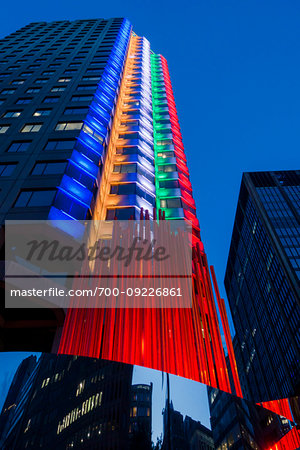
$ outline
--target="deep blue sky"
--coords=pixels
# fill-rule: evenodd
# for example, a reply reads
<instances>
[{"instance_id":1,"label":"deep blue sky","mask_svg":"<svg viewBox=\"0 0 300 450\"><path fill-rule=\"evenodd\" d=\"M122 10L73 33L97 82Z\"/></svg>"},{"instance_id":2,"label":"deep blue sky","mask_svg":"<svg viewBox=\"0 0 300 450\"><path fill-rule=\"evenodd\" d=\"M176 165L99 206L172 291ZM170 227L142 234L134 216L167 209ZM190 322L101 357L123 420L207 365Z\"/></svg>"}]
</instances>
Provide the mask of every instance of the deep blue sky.
<instances>
[{"instance_id":1,"label":"deep blue sky","mask_svg":"<svg viewBox=\"0 0 300 450\"><path fill-rule=\"evenodd\" d=\"M87 2L73 0L31 1L7 2L0 16L0 38L31 21L69 20L86 18L126 16L133 23L135 32L148 38L154 51L163 54L168 60L191 176L202 232L202 236L210 263L215 265L221 293L225 297L223 281L242 172L247 171L292 169L299 168L300 128L300 61L299 57L300 35L300 3L296 1L260 0L203 0L184 2L176 0L132 1L112 0L105 2L91 0ZM190 384L189 393L194 392L194 384Z\"/></svg>"}]
</instances>

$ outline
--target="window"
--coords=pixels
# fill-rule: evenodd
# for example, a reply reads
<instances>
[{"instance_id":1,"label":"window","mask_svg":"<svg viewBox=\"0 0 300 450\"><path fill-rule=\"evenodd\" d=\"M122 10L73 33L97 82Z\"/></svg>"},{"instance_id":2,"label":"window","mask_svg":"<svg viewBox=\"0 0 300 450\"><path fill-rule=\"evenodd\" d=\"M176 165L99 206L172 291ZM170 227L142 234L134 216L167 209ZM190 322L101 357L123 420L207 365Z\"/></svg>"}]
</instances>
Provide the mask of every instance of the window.
<instances>
[{"instance_id":1,"label":"window","mask_svg":"<svg viewBox=\"0 0 300 450\"><path fill-rule=\"evenodd\" d=\"M50 80L47 78L39 78L41 79L37 79L36 78L35 83L39 84L43 84L48 82Z\"/></svg>"},{"instance_id":2,"label":"window","mask_svg":"<svg viewBox=\"0 0 300 450\"><path fill-rule=\"evenodd\" d=\"M55 103L59 101L59 97L45 97L43 101L43 103Z\"/></svg>"},{"instance_id":3,"label":"window","mask_svg":"<svg viewBox=\"0 0 300 450\"><path fill-rule=\"evenodd\" d=\"M26 81L24 80L14 80L10 83L13 85L20 85L24 83Z\"/></svg>"},{"instance_id":4,"label":"window","mask_svg":"<svg viewBox=\"0 0 300 450\"><path fill-rule=\"evenodd\" d=\"M71 114L69 115L78 114L87 114L89 109L88 107L80 107L76 108L67 108L64 110L64 114Z\"/></svg>"},{"instance_id":5,"label":"window","mask_svg":"<svg viewBox=\"0 0 300 450\"><path fill-rule=\"evenodd\" d=\"M55 73L54 71L44 71L42 74L42 75L47 76L51 75Z\"/></svg>"},{"instance_id":6,"label":"window","mask_svg":"<svg viewBox=\"0 0 300 450\"><path fill-rule=\"evenodd\" d=\"M52 110L50 109L39 109L34 112L33 116L46 116L50 115L50 114Z\"/></svg>"},{"instance_id":7,"label":"window","mask_svg":"<svg viewBox=\"0 0 300 450\"><path fill-rule=\"evenodd\" d=\"M111 209L107 209L106 219L109 220L113 220L115 217L120 220L127 220L135 217L135 209L134 207L130 207L128 208L121 208Z\"/></svg>"},{"instance_id":8,"label":"window","mask_svg":"<svg viewBox=\"0 0 300 450\"><path fill-rule=\"evenodd\" d=\"M58 131L66 131L75 130L79 130L82 128L83 124L83 122L60 122L56 125L55 130Z\"/></svg>"},{"instance_id":9,"label":"window","mask_svg":"<svg viewBox=\"0 0 300 450\"><path fill-rule=\"evenodd\" d=\"M159 188L163 188L170 189L179 188L179 181L177 180L161 180L163 181L159 181Z\"/></svg>"},{"instance_id":10,"label":"window","mask_svg":"<svg viewBox=\"0 0 300 450\"><path fill-rule=\"evenodd\" d=\"M19 117L21 115L21 111L8 111L4 114L3 118L12 118Z\"/></svg>"},{"instance_id":11,"label":"window","mask_svg":"<svg viewBox=\"0 0 300 450\"><path fill-rule=\"evenodd\" d=\"M171 164L169 165L158 165L158 172L172 172L177 171L177 166L175 164Z\"/></svg>"},{"instance_id":12,"label":"window","mask_svg":"<svg viewBox=\"0 0 300 450\"><path fill-rule=\"evenodd\" d=\"M7 150L7 152L25 152L28 148L30 144L31 141L15 141L11 143L11 144Z\"/></svg>"},{"instance_id":13,"label":"window","mask_svg":"<svg viewBox=\"0 0 300 450\"><path fill-rule=\"evenodd\" d=\"M20 74L22 75L20 76L28 77L32 75L34 73L32 72L24 72Z\"/></svg>"},{"instance_id":14,"label":"window","mask_svg":"<svg viewBox=\"0 0 300 450\"><path fill-rule=\"evenodd\" d=\"M110 194L126 195L135 194L136 192L136 184L134 183L129 183L127 184L123 184L111 185Z\"/></svg>"},{"instance_id":15,"label":"window","mask_svg":"<svg viewBox=\"0 0 300 450\"><path fill-rule=\"evenodd\" d=\"M62 78L64 77L60 78L59 77L58 82L67 82L71 81L71 78Z\"/></svg>"},{"instance_id":16,"label":"window","mask_svg":"<svg viewBox=\"0 0 300 450\"><path fill-rule=\"evenodd\" d=\"M78 92L80 90L95 90L97 89L97 85L78 85L77 88Z\"/></svg>"},{"instance_id":17,"label":"window","mask_svg":"<svg viewBox=\"0 0 300 450\"><path fill-rule=\"evenodd\" d=\"M92 68L88 68L86 71L87 75L89 73L93 73L102 71L102 68L100 67L94 67ZM97 78L98 79L100 79L99 75ZM91 77L86 77L89 78Z\"/></svg>"},{"instance_id":18,"label":"window","mask_svg":"<svg viewBox=\"0 0 300 450\"><path fill-rule=\"evenodd\" d=\"M170 157L175 157L175 153L172 151L166 151L164 152L159 152L157 153L157 157L165 158Z\"/></svg>"},{"instance_id":19,"label":"window","mask_svg":"<svg viewBox=\"0 0 300 450\"><path fill-rule=\"evenodd\" d=\"M60 86L62 87L56 86L54 86L51 90L51 92L62 92L67 88L64 86Z\"/></svg>"},{"instance_id":20,"label":"window","mask_svg":"<svg viewBox=\"0 0 300 450\"><path fill-rule=\"evenodd\" d=\"M41 129L42 125L43 124L25 124L21 130L22 133L27 132L37 132Z\"/></svg>"},{"instance_id":21,"label":"window","mask_svg":"<svg viewBox=\"0 0 300 450\"><path fill-rule=\"evenodd\" d=\"M82 79L82 81L98 81L100 80L100 76L84 76Z\"/></svg>"},{"instance_id":22,"label":"window","mask_svg":"<svg viewBox=\"0 0 300 450\"><path fill-rule=\"evenodd\" d=\"M5 132L9 129L9 125L0 125L0 134L2 134L7 133Z\"/></svg>"},{"instance_id":23,"label":"window","mask_svg":"<svg viewBox=\"0 0 300 450\"><path fill-rule=\"evenodd\" d=\"M31 102L32 98L19 98L16 102L16 104L27 104Z\"/></svg>"},{"instance_id":24,"label":"window","mask_svg":"<svg viewBox=\"0 0 300 450\"><path fill-rule=\"evenodd\" d=\"M116 173L133 173L137 172L137 165L135 162L134 164L130 164L114 165L113 172Z\"/></svg>"},{"instance_id":25,"label":"window","mask_svg":"<svg viewBox=\"0 0 300 450\"><path fill-rule=\"evenodd\" d=\"M1 177L6 176L10 176L13 172L17 164L12 162L10 163L0 163L0 175Z\"/></svg>"},{"instance_id":26,"label":"window","mask_svg":"<svg viewBox=\"0 0 300 450\"><path fill-rule=\"evenodd\" d=\"M31 175L45 175L60 174L64 173L67 165L67 161L51 161L47 162L37 162L32 170Z\"/></svg>"},{"instance_id":27,"label":"window","mask_svg":"<svg viewBox=\"0 0 300 450\"><path fill-rule=\"evenodd\" d=\"M73 96L71 99L72 102L78 102L83 101L87 102L92 101L93 97L94 96Z\"/></svg>"},{"instance_id":28,"label":"window","mask_svg":"<svg viewBox=\"0 0 300 450\"><path fill-rule=\"evenodd\" d=\"M15 89L3 89L1 92L1 94L13 94L15 91Z\"/></svg>"},{"instance_id":29,"label":"window","mask_svg":"<svg viewBox=\"0 0 300 450\"><path fill-rule=\"evenodd\" d=\"M73 139L69 140L49 140L46 145L44 149L45 150L71 150L73 149L75 144L75 140Z\"/></svg>"},{"instance_id":30,"label":"window","mask_svg":"<svg viewBox=\"0 0 300 450\"><path fill-rule=\"evenodd\" d=\"M164 140L160 140L156 141L156 145L160 145L163 146L168 145L172 145L173 143L174 142L170 139L166 139Z\"/></svg>"},{"instance_id":31,"label":"window","mask_svg":"<svg viewBox=\"0 0 300 450\"><path fill-rule=\"evenodd\" d=\"M83 131L101 143L103 142L103 136L102 136L96 131L91 128L87 125L85 124L83 128Z\"/></svg>"},{"instance_id":32,"label":"window","mask_svg":"<svg viewBox=\"0 0 300 450\"><path fill-rule=\"evenodd\" d=\"M139 133L127 133L123 134L119 134L118 138L121 139L139 139Z\"/></svg>"},{"instance_id":33,"label":"window","mask_svg":"<svg viewBox=\"0 0 300 450\"><path fill-rule=\"evenodd\" d=\"M26 92L27 93L38 93L40 90L40 88L28 88Z\"/></svg>"},{"instance_id":34,"label":"window","mask_svg":"<svg viewBox=\"0 0 300 450\"><path fill-rule=\"evenodd\" d=\"M182 202L180 198L170 198L166 199L162 199L160 200L160 204L162 208L182 208Z\"/></svg>"},{"instance_id":35,"label":"window","mask_svg":"<svg viewBox=\"0 0 300 450\"><path fill-rule=\"evenodd\" d=\"M50 206L53 202L56 191L55 189L50 189L46 190L22 190L19 195L13 207L31 207L46 206Z\"/></svg>"}]
</instances>

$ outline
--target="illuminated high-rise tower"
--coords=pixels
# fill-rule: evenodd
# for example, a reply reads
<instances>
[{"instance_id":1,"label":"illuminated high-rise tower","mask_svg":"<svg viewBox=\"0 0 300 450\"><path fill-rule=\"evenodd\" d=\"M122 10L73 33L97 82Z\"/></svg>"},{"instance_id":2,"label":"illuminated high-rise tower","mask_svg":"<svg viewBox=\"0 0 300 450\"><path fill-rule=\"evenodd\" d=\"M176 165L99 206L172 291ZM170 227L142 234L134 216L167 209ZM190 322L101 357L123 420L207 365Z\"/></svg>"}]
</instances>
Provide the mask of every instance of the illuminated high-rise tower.
<instances>
[{"instance_id":1,"label":"illuminated high-rise tower","mask_svg":"<svg viewBox=\"0 0 300 450\"><path fill-rule=\"evenodd\" d=\"M224 304L219 295L215 279L211 282L210 273L200 236L200 231L167 63L164 57L153 53L147 39L136 35L127 19L97 19L30 24L2 40L1 47L0 99L1 105L1 153L0 158L2 182L1 201L1 220L21 219L80 220L109 220L113 219L186 220L192 225L193 269L193 295L191 308L109 310L69 311L66 318L62 309L42 310L2 310L2 349L57 349L61 352L103 357L120 361L144 365L195 379L230 392L230 388L213 289L214 285L237 392L241 394Z\"/></svg>"}]
</instances>

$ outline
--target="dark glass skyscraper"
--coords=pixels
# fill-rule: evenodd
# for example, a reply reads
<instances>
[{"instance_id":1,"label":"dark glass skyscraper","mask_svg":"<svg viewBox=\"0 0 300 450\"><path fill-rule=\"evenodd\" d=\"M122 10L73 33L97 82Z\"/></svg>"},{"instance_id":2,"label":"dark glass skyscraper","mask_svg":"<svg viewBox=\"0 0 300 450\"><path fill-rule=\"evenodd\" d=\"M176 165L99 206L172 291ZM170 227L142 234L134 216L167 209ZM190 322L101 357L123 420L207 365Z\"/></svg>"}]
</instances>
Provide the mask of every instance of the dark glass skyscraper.
<instances>
[{"instance_id":1,"label":"dark glass skyscraper","mask_svg":"<svg viewBox=\"0 0 300 450\"><path fill-rule=\"evenodd\" d=\"M300 383L299 363L300 325L299 283L300 267L300 222L299 215L300 171L295 171L245 173L242 180L225 279L225 285L235 328L237 341L240 351L237 360L244 396L256 402L299 395Z\"/></svg>"}]
</instances>

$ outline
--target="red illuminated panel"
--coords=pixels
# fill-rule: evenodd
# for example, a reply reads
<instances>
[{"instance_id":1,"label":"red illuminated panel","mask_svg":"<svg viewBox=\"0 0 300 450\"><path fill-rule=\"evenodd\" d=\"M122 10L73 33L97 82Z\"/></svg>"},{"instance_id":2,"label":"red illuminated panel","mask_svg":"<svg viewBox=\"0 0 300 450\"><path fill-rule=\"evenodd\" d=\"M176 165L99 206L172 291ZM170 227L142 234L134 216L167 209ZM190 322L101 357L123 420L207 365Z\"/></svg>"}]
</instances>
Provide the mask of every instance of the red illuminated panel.
<instances>
[{"instance_id":1,"label":"red illuminated panel","mask_svg":"<svg viewBox=\"0 0 300 450\"><path fill-rule=\"evenodd\" d=\"M300 432L295 427L289 432L275 444L267 450L295 450L299 449L300 445Z\"/></svg>"}]
</instances>

